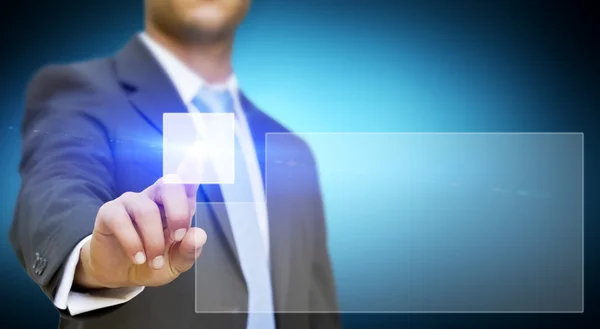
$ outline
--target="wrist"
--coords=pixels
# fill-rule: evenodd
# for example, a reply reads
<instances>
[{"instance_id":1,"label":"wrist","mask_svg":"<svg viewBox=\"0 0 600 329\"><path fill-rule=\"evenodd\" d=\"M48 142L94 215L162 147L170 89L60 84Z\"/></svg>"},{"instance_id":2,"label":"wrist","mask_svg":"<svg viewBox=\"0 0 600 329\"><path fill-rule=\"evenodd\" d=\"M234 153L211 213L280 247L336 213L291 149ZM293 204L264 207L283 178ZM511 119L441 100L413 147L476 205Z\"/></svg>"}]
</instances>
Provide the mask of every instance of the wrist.
<instances>
[{"instance_id":1,"label":"wrist","mask_svg":"<svg viewBox=\"0 0 600 329\"><path fill-rule=\"evenodd\" d=\"M80 253L79 260L76 269L74 279L74 288L81 288L85 290L90 289L94 289L107 288L99 282L95 277L94 272L91 265L90 250L90 241L87 241L82 247Z\"/></svg>"}]
</instances>

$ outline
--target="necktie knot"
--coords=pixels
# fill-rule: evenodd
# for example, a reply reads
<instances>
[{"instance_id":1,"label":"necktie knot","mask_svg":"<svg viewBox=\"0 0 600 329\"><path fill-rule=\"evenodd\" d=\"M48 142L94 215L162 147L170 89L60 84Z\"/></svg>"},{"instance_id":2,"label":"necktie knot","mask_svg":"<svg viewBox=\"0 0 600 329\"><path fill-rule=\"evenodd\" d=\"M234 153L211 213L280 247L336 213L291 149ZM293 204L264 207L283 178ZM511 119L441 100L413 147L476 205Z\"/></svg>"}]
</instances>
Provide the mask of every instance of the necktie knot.
<instances>
[{"instance_id":1,"label":"necktie knot","mask_svg":"<svg viewBox=\"0 0 600 329\"><path fill-rule=\"evenodd\" d=\"M206 88L201 88L192 101L192 104L202 113L233 113L233 99L231 94L229 90L213 90Z\"/></svg>"}]
</instances>

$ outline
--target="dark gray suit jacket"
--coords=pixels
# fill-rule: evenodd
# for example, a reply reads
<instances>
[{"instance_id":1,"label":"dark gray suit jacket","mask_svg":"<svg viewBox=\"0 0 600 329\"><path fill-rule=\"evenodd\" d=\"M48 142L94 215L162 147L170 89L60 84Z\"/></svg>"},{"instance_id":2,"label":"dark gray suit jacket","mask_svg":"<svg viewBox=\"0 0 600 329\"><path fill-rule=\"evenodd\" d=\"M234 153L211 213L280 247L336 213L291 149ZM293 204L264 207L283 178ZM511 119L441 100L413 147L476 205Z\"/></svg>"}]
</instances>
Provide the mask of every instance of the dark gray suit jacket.
<instances>
[{"instance_id":1,"label":"dark gray suit jacket","mask_svg":"<svg viewBox=\"0 0 600 329\"><path fill-rule=\"evenodd\" d=\"M30 277L38 283L49 298L53 299L66 257L77 243L92 232L97 211L102 204L128 191L139 192L157 180L162 175L162 113L187 111L170 81L139 39L133 38L116 56L77 64L45 67L35 76L28 89L24 122L22 126L23 150L20 168L22 183L10 236L12 246ZM306 143L293 136L269 140L269 152L265 152L266 132L288 132L285 128L251 104L242 94L242 105L249 122L267 191L272 275L277 323L278 328L336 328L340 326L333 279L327 249L323 208L314 160ZM247 290L236 253L235 244L224 206L200 204L196 217L196 225L205 229L209 238L196 265L198 271L190 270L168 285L154 288L148 287L139 295L125 304L72 317L61 311L61 328L101 329L112 328L176 329L193 328L245 328L247 305ZM217 184L200 186L198 201L202 203L223 201ZM222 313L196 313L195 309ZM199 296L195 300L195 287Z\"/></svg>"}]
</instances>

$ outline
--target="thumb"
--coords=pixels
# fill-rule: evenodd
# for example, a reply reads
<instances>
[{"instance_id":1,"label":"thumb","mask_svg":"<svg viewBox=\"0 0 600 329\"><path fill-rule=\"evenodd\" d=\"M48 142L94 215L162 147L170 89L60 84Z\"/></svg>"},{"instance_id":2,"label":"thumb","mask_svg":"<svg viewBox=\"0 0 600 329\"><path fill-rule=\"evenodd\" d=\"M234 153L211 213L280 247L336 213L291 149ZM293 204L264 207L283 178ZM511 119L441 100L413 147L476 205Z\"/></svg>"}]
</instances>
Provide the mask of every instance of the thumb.
<instances>
[{"instance_id":1,"label":"thumb","mask_svg":"<svg viewBox=\"0 0 600 329\"><path fill-rule=\"evenodd\" d=\"M203 247L207 240L207 236L203 229L192 227L187 232L182 241L171 250L170 253L171 265L173 270L178 275L189 270L194 264L196 260L200 255Z\"/></svg>"}]
</instances>

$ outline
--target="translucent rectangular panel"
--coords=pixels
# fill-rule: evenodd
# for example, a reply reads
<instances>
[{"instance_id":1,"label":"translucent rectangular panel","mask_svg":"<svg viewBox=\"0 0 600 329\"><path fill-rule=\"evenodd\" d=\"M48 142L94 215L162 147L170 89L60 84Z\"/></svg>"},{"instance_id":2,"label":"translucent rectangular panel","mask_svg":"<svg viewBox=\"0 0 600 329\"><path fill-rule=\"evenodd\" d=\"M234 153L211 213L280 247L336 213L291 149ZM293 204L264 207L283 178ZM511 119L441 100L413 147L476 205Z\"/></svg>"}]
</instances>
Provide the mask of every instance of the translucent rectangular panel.
<instances>
[{"instance_id":1,"label":"translucent rectangular panel","mask_svg":"<svg viewBox=\"0 0 600 329\"><path fill-rule=\"evenodd\" d=\"M293 192L306 188L306 166L312 166L303 154L301 139L308 143L316 159L325 210L329 249L336 286L339 309L314 309L311 303L283 306L279 312L583 312L583 134L498 134L420 133L308 133L303 134L266 134L266 204L284 202L284 198L296 198L289 212L306 211L307 222L311 212L302 209L302 202L310 208L312 197ZM269 223L281 221L290 215L280 210L275 216L269 212ZM306 238L306 232L288 240Z\"/></svg>"}]
</instances>

